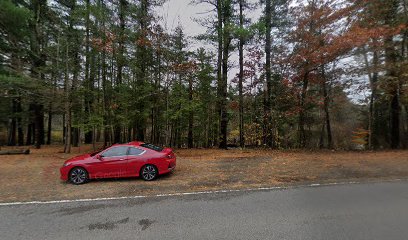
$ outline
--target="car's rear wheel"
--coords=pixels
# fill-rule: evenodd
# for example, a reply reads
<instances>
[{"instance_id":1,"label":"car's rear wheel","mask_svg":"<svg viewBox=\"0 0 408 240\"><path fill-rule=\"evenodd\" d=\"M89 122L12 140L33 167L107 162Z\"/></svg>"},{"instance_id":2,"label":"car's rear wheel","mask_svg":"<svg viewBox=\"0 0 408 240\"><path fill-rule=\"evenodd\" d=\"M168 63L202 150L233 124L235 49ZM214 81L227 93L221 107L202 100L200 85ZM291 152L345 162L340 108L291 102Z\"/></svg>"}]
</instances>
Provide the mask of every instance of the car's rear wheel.
<instances>
[{"instance_id":1,"label":"car's rear wheel","mask_svg":"<svg viewBox=\"0 0 408 240\"><path fill-rule=\"evenodd\" d=\"M69 181L74 184L77 185L82 184L88 181L88 173L84 168L78 167L74 167L70 172L69 177Z\"/></svg>"},{"instance_id":2,"label":"car's rear wheel","mask_svg":"<svg viewBox=\"0 0 408 240\"><path fill-rule=\"evenodd\" d=\"M147 181L151 181L155 179L158 175L158 171L156 167L152 165L147 165L143 166L140 172L140 174L143 180Z\"/></svg>"}]
</instances>

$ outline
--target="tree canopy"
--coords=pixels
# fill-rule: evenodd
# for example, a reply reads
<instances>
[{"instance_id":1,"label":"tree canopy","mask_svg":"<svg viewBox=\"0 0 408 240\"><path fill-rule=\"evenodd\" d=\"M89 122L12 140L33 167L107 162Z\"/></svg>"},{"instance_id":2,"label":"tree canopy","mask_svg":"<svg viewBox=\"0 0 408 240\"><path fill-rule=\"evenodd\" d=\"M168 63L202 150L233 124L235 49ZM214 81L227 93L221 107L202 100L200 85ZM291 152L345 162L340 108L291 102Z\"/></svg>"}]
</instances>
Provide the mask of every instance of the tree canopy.
<instances>
[{"instance_id":1,"label":"tree canopy","mask_svg":"<svg viewBox=\"0 0 408 240\"><path fill-rule=\"evenodd\" d=\"M39 148L42 144L64 143L66 152L70 152L71 146L103 142L105 146L135 140L176 147L215 147L226 148L230 146L284 148L362 148L371 149L408 147L408 64L408 12L405 0L267 0L259 1L237 0L193 0L192 5L205 5L212 10L196 18L207 30L198 36L188 36L182 25L168 30L156 10L164 4L164 0L113 1L99 0L68 1L22 0L2 0L0 6L0 145L34 145ZM262 12L259 18L249 18L257 11Z\"/></svg>"}]
</instances>

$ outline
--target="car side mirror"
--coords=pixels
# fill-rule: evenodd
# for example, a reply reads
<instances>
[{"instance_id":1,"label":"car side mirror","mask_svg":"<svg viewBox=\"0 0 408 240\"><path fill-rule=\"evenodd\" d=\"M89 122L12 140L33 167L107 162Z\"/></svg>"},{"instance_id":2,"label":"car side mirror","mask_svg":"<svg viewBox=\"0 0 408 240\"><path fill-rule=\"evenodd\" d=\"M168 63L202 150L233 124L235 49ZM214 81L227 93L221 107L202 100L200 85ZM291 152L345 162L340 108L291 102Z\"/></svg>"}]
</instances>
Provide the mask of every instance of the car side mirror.
<instances>
[{"instance_id":1,"label":"car side mirror","mask_svg":"<svg viewBox=\"0 0 408 240\"><path fill-rule=\"evenodd\" d=\"M102 160L103 158L103 156L102 155L98 155L95 157L99 160Z\"/></svg>"}]
</instances>

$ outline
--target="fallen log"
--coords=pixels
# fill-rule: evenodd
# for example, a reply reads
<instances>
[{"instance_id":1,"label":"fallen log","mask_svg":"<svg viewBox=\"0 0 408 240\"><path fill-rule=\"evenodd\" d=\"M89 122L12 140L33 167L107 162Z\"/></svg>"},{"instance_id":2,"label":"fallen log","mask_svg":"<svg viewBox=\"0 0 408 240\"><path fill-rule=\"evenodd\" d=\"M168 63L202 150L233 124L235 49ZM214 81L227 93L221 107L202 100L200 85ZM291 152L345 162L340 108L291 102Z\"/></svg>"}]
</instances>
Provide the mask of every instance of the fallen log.
<instances>
[{"instance_id":1,"label":"fallen log","mask_svg":"<svg viewBox=\"0 0 408 240\"><path fill-rule=\"evenodd\" d=\"M23 154L28 154L30 153L30 149L16 149L12 150L0 150L0 155L8 155Z\"/></svg>"}]
</instances>

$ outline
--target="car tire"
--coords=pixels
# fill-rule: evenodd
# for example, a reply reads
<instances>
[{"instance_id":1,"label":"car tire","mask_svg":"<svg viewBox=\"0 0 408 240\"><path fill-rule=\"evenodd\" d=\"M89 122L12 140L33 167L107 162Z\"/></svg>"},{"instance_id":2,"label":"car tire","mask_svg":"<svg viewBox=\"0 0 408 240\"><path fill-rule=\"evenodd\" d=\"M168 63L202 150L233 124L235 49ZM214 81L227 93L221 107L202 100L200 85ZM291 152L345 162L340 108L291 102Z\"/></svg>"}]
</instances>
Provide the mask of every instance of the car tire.
<instances>
[{"instance_id":1,"label":"car tire","mask_svg":"<svg viewBox=\"0 0 408 240\"><path fill-rule=\"evenodd\" d=\"M151 181L155 179L158 175L158 169L153 165L147 164L149 165L145 165L141 168L140 173L141 178L146 181Z\"/></svg>"},{"instance_id":2,"label":"car tire","mask_svg":"<svg viewBox=\"0 0 408 240\"><path fill-rule=\"evenodd\" d=\"M88 173L84 168L80 167L74 167L69 173L69 182L70 182L75 185L78 185L86 183L89 180Z\"/></svg>"}]
</instances>

